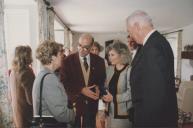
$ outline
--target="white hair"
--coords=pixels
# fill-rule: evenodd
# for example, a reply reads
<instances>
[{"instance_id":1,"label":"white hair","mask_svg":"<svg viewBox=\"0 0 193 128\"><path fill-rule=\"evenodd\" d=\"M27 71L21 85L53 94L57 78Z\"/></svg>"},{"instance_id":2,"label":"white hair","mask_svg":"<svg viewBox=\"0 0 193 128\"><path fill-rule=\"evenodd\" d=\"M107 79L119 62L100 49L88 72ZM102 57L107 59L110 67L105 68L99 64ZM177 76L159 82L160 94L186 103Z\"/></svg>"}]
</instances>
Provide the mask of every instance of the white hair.
<instances>
[{"instance_id":1,"label":"white hair","mask_svg":"<svg viewBox=\"0 0 193 128\"><path fill-rule=\"evenodd\" d=\"M138 10L134 12L129 16L128 15L127 21L127 25L133 26L135 23L138 23L141 27L145 25L146 27L147 25L153 27L152 19L151 18L146 12L139 10Z\"/></svg>"}]
</instances>

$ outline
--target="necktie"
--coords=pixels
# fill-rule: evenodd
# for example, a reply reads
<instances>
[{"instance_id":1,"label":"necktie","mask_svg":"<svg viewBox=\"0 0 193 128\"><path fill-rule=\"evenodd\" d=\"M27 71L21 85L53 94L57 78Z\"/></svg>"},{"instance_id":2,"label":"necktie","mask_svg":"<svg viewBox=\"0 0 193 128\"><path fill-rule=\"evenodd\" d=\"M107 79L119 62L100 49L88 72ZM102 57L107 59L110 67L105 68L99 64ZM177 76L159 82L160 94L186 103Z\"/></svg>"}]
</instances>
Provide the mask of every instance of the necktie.
<instances>
[{"instance_id":1,"label":"necktie","mask_svg":"<svg viewBox=\"0 0 193 128\"><path fill-rule=\"evenodd\" d=\"M83 58L84 62L83 61L85 69L87 71L88 70L88 66L87 59L86 57Z\"/></svg>"}]
</instances>

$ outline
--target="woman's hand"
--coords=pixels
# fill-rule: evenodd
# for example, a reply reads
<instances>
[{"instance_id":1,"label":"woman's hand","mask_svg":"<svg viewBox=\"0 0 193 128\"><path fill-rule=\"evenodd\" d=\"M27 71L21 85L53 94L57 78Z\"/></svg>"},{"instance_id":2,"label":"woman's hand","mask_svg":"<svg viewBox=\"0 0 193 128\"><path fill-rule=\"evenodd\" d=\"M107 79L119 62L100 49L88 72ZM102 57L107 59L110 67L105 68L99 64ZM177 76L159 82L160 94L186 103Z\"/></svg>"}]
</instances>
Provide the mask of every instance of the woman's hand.
<instances>
[{"instance_id":1,"label":"woman's hand","mask_svg":"<svg viewBox=\"0 0 193 128\"><path fill-rule=\"evenodd\" d=\"M105 95L101 98L106 102L111 102L113 99L113 97L109 91L107 91L107 95Z\"/></svg>"}]
</instances>

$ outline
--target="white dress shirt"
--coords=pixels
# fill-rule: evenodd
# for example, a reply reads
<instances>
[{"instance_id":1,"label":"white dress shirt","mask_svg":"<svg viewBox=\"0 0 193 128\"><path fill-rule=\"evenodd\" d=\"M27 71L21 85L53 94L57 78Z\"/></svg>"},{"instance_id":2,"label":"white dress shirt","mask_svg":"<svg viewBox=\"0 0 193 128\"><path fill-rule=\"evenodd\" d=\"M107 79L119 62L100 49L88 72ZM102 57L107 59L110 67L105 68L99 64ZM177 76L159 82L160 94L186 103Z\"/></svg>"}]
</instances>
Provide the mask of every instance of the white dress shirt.
<instances>
[{"instance_id":1,"label":"white dress shirt","mask_svg":"<svg viewBox=\"0 0 193 128\"><path fill-rule=\"evenodd\" d=\"M149 38L156 30L154 29L152 30L148 33L144 39L143 43L143 47L144 46Z\"/></svg>"},{"instance_id":2,"label":"white dress shirt","mask_svg":"<svg viewBox=\"0 0 193 128\"><path fill-rule=\"evenodd\" d=\"M89 54L85 56L87 61L88 66L90 67L90 54ZM79 55L79 58L82 63L84 63L84 57L83 57Z\"/></svg>"}]
</instances>

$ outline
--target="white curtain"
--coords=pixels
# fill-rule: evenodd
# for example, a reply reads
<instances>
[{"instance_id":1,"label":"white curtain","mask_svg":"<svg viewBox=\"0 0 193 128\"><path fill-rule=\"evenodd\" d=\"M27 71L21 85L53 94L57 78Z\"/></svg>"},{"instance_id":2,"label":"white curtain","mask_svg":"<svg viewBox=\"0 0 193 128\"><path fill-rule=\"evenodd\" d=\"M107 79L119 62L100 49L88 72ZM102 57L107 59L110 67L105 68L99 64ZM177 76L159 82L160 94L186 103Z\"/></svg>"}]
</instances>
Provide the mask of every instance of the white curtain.
<instances>
[{"instance_id":1,"label":"white curtain","mask_svg":"<svg viewBox=\"0 0 193 128\"><path fill-rule=\"evenodd\" d=\"M64 31L64 47L69 48L70 48L70 41L69 36L69 32L67 28L65 28Z\"/></svg>"},{"instance_id":2,"label":"white curtain","mask_svg":"<svg viewBox=\"0 0 193 128\"><path fill-rule=\"evenodd\" d=\"M11 116L10 118L11 112L10 114L11 109L9 104L8 101L7 97L8 87L8 75L7 60L6 47L5 40L4 23L4 0L0 0L0 127L14 127L12 126L11 125Z\"/></svg>"}]
</instances>

